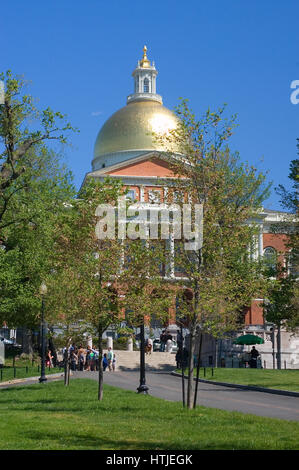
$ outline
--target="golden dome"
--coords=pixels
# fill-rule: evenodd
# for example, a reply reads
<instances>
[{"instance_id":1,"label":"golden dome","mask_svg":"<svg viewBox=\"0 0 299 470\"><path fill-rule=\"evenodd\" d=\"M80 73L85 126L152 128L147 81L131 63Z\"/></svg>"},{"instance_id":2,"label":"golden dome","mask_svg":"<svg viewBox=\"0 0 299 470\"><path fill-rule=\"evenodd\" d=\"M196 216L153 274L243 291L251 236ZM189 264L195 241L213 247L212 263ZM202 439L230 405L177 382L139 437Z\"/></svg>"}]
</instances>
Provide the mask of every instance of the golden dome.
<instances>
[{"instance_id":1,"label":"golden dome","mask_svg":"<svg viewBox=\"0 0 299 470\"><path fill-rule=\"evenodd\" d=\"M135 101L128 104L113 114L105 123L98 134L94 149L94 159L106 154L132 150L159 150L163 150L163 146L157 142L154 142L152 133L160 134L164 134L177 126L178 120L175 114L156 101ZM172 150L177 151L174 147Z\"/></svg>"}]
</instances>

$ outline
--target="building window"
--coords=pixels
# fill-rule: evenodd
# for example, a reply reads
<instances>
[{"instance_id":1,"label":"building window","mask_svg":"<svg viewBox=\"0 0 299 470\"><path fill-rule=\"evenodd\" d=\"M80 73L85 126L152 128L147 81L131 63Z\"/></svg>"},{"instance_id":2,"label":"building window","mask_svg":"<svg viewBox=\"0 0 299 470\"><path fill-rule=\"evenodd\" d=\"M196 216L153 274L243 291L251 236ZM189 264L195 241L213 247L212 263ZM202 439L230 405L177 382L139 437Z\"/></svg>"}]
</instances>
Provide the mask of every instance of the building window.
<instances>
[{"instance_id":1,"label":"building window","mask_svg":"<svg viewBox=\"0 0 299 470\"><path fill-rule=\"evenodd\" d=\"M136 199L136 194L135 190L129 190L126 195L126 198L132 201L135 201Z\"/></svg>"},{"instance_id":2,"label":"building window","mask_svg":"<svg viewBox=\"0 0 299 470\"><path fill-rule=\"evenodd\" d=\"M267 267L271 269L275 269L276 268L277 260L277 254L276 250L272 247L266 247L264 250L264 259Z\"/></svg>"},{"instance_id":3,"label":"building window","mask_svg":"<svg viewBox=\"0 0 299 470\"><path fill-rule=\"evenodd\" d=\"M144 81L144 90L142 90L146 93L149 93L149 82L148 78L145 78Z\"/></svg>"}]
</instances>

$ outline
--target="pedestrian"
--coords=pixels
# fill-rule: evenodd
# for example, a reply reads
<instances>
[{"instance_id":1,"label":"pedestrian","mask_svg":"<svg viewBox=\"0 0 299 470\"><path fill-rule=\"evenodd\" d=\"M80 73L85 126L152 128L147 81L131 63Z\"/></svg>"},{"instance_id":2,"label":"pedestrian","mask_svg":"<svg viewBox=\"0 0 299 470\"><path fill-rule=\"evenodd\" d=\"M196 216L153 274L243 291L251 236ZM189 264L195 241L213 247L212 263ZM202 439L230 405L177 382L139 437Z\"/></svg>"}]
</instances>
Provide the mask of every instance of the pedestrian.
<instances>
[{"instance_id":1,"label":"pedestrian","mask_svg":"<svg viewBox=\"0 0 299 470\"><path fill-rule=\"evenodd\" d=\"M117 355L113 354L112 367L113 371L117 370L116 369L116 356Z\"/></svg>"},{"instance_id":2,"label":"pedestrian","mask_svg":"<svg viewBox=\"0 0 299 470\"><path fill-rule=\"evenodd\" d=\"M53 356L51 352L51 350L48 350L46 358L46 366L49 367L53 367Z\"/></svg>"},{"instance_id":3,"label":"pedestrian","mask_svg":"<svg viewBox=\"0 0 299 470\"><path fill-rule=\"evenodd\" d=\"M95 354L93 349L90 349L89 359L90 363L90 370L93 371L95 370Z\"/></svg>"},{"instance_id":4,"label":"pedestrian","mask_svg":"<svg viewBox=\"0 0 299 470\"><path fill-rule=\"evenodd\" d=\"M113 358L114 354L111 347L109 347L108 350L107 356L109 371L112 371L112 366Z\"/></svg>"},{"instance_id":5,"label":"pedestrian","mask_svg":"<svg viewBox=\"0 0 299 470\"><path fill-rule=\"evenodd\" d=\"M103 359L103 371L105 371L108 366L107 354L105 353L104 352Z\"/></svg>"},{"instance_id":6,"label":"pedestrian","mask_svg":"<svg viewBox=\"0 0 299 470\"><path fill-rule=\"evenodd\" d=\"M257 368L257 358L259 355L258 349L257 351L255 348L255 346L253 346L250 352L251 358L249 364L251 368Z\"/></svg>"},{"instance_id":7,"label":"pedestrian","mask_svg":"<svg viewBox=\"0 0 299 470\"><path fill-rule=\"evenodd\" d=\"M150 355L152 351L153 347L153 342L151 338L149 338L146 340L145 349L145 353Z\"/></svg>"},{"instance_id":8,"label":"pedestrian","mask_svg":"<svg viewBox=\"0 0 299 470\"><path fill-rule=\"evenodd\" d=\"M76 371L77 367L77 364L78 358L74 351L71 351L70 355L71 369L71 370Z\"/></svg>"},{"instance_id":9,"label":"pedestrian","mask_svg":"<svg viewBox=\"0 0 299 470\"><path fill-rule=\"evenodd\" d=\"M78 367L80 371L83 371L84 369L84 365L85 359L84 350L82 346L80 346L78 352Z\"/></svg>"},{"instance_id":10,"label":"pedestrian","mask_svg":"<svg viewBox=\"0 0 299 470\"><path fill-rule=\"evenodd\" d=\"M172 351L173 343L171 338L170 340L171 336L169 339L170 334L166 342L166 352L167 352L171 353Z\"/></svg>"},{"instance_id":11,"label":"pedestrian","mask_svg":"<svg viewBox=\"0 0 299 470\"><path fill-rule=\"evenodd\" d=\"M99 353L96 349L92 350L94 351L95 357L95 370L98 371L99 369Z\"/></svg>"},{"instance_id":12,"label":"pedestrian","mask_svg":"<svg viewBox=\"0 0 299 470\"><path fill-rule=\"evenodd\" d=\"M86 371L90 371L90 355L91 349L90 351L90 347L89 345L86 351L85 365L85 369Z\"/></svg>"},{"instance_id":13,"label":"pedestrian","mask_svg":"<svg viewBox=\"0 0 299 470\"><path fill-rule=\"evenodd\" d=\"M160 336L160 351L163 352L165 351L165 348L167 339L167 335L165 334L165 330L163 330Z\"/></svg>"}]
</instances>

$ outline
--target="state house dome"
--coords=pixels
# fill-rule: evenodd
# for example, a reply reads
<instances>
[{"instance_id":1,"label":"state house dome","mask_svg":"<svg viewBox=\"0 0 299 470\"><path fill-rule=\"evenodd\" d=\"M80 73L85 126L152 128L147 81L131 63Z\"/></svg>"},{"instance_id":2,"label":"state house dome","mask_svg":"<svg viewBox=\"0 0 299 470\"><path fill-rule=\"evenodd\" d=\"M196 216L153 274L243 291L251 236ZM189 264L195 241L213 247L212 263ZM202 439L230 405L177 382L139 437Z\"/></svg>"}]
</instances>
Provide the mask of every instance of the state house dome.
<instances>
[{"instance_id":1,"label":"state house dome","mask_svg":"<svg viewBox=\"0 0 299 470\"><path fill-rule=\"evenodd\" d=\"M154 64L151 64L146 55L147 48L144 46L143 60L139 61L137 66L133 73L135 87L134 94L128 96L127 101L127 105L114 113L104 124L99 132L95 143L93 165L94 170L138 156L153 150L162 151L163 145L154 140L153 134L164 134L177 127L178 119L172 111L163 106L161 96L156 93L156 81L157 71ZM174 145L172 151L177 151Z\"/></svg>"}]
</instances>

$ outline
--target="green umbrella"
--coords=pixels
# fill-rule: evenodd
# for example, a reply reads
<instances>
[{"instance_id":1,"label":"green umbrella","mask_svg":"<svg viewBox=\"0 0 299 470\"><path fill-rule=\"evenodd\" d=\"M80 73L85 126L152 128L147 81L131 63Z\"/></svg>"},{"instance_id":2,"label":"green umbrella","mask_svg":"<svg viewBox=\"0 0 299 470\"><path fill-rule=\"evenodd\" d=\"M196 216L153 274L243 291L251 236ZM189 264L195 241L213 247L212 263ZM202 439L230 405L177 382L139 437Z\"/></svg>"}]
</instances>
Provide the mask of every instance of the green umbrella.
<instances>
[{"instance_id":1,"label":"green umbrella","mask_svg":"<svg viewBox=\"0 0 299 470\"><path fill-rule=\"evenodd\" d=\"M264 340L258 336L249 334L245 335L243 335L238 337L237 339L233 341L234 344L245 345L263 344L264 342Z\"/></svg>"}]
</instances>

